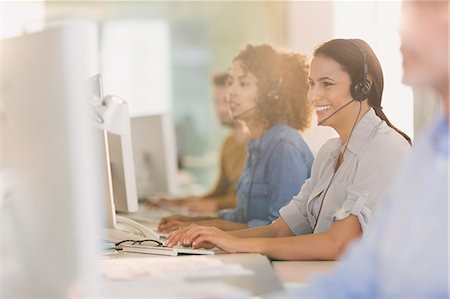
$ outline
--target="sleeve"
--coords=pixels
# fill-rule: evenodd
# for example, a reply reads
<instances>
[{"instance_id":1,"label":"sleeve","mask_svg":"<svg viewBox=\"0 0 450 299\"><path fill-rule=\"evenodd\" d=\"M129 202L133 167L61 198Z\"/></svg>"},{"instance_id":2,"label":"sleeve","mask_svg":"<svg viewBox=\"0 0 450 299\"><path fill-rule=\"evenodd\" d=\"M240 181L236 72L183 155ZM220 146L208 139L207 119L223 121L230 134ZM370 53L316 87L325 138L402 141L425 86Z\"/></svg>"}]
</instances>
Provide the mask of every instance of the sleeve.
<instances>
[{"instance_id":1,"label":"sleeve","mask_svg":"<svg viewBox=\"0 0 450 299\"><path fill-rule=\"evenodd\" d=\"M219 217L225 219L223 220L234 222L245 223L246 221L245 213L245 209L242 207L238 205L236 208L232 209L226 209L220 210L218 211L218 215Z\"/></svg>"},{"instance_id":2,"label":"sleeve","mask_svg":"<svg viewBox=\"0 0 450 299\"><path fill-rule=\"evenodd\" d=\"M379 138L376 142L365 148L366 152L361 154L357 165L355 177L352 183L347 186L347 195L340 208L334 215L334 220L341 220L351 215L357 216L364 233L373 217L374 212L381 201L385 197L397 175L405 156L411 148L405 143L398 140L388 140Z\"/></svg>"},{"instance_id":3,"label":"sleeve","mask_svg":"<svg viewBox=\"0 0 450 299\"><path fill-rule=\"evenodd\" d=\"M277 145L271 155L267 166L269 199L268 208L268 217L265 219L253 219L248 223L249 227L261 226L269 224L280 216L279 210L298 193L305 181L310 176L312 160L312 156L305 148L296 146L288 141L281 140Z\"/></svg>"},{"instance_id":4,"label":"sleeve","mask_svg":"<svg viewBox=\"0 0 450 299\"><path fill-rule=\"evenodd\" d=\"M323 299L328 298L375 298L379 297L379 280L380 275L379 271L380 255L379 247L387 229L388 221L395 214L390 197L383 204L373 224L369 229L368 233L364 235L362 239L352 244L332 272L326 275L314 275L306 287L288 294L285 293L280 296L274 296L270 299L279 298L319 298Z\"/></svg>"}]
</instances>

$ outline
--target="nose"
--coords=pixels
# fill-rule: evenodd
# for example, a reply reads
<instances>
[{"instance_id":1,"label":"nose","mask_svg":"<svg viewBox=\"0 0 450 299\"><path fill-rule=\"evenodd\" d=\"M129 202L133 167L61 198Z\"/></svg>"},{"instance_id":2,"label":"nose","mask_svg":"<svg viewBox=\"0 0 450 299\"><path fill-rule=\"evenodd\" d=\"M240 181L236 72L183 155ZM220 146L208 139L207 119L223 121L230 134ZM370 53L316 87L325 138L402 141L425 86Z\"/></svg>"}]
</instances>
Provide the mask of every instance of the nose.
<instances>
[{"instance_id":1,"label":"nose","mask_svg":"<svg viewBox=\"0 0 450 299\"><path fill-rule=\"evenodd\" d=\"M233 83L232 83L228 85L227 90L227 102L230 102L231 98L235 96L236 94L235 84Z\"/></svg>"}]
</instances>

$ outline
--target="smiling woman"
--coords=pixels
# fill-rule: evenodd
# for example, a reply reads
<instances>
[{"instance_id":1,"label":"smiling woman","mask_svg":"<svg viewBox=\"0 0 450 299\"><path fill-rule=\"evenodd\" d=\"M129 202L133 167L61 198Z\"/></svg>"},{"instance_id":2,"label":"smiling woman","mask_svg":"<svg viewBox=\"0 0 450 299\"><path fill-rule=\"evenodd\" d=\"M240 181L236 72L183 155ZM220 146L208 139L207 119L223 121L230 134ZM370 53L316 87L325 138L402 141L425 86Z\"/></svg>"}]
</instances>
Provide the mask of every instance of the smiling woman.
<instances>
[{"instance_id":1,"label":"smiling woman","mask_svg":"<svg viewBox=\"0 0 450 299\"><path fill-rule=\"evenodd\" d=\"M371 222L373 213L392 183L405 155L409 150L409 140L394 128L382 113L380 106L383 87L383 79L381 67L374 53L366 43L360 40L341 40L328 41L316 49L311 65L309 76L310 89L308 95L309 100L314 104L320 124L335 128L340 137L328 141L320 150L313 164L311 176L302 187L300 192L286 205L279 210L280 216L269 225L227 233L214 228L192 225L174 233L169 236L169 245L180 244L191 244L195 247L209 247L216 246L228 252L258 252L276 259L297 260L328 260L337 259L351 242L360 237L367 229Z\"/></svg>"},{"instance_id":2,"label":"smiling woman","mask_svg":"<svg viewBox=\"0 0 450 299\"><path fill-rule=\"evenodd\" d=\"M297 130L303 130L309 125L312 108L307 99L307 65L305 56L297 54L278 51L268 45L253 46L249 44L233 61L228 80L228 100L232 116L235 121L243 122L248 127L252 137L247 146L249 152L243 172L237 185L237 205L235 209L219 211L219 218L194 218L174 216L161 219L159 230L170 231L194 222L204 225L212 225L225 230L232 230L267 225L279 217L279 209L287 203L298 191L309 176L313 158L311 151Z\"/></svg>"}]
</instances>

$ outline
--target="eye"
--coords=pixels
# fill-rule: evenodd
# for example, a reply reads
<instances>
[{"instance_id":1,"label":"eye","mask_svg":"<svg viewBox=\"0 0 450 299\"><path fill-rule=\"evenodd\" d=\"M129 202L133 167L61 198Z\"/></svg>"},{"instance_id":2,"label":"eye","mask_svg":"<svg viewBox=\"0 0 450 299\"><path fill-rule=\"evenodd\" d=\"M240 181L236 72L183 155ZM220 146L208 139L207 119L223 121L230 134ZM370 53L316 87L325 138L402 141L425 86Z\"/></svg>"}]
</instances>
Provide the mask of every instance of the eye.
<instances>
[{"instance_id":1,"label":"eye","mask_svg":"<svg viewBox=\"0 0 450 299\"><path fill-rule=\"evenodd\" d=\"M334 85L334 83L329 82L325 81L321 83L323 84L322 85L325 87L329 87Z\"/></svg>"},{"instance_id":2,"label":"eye","mask_svg":"<svg viewBox=\"0 0 450 299\"><path fill-rule=\"evenodd\" d=\"M314 82L312 81L308 81L308 84L310 87L314 86Z\"/></svg>"},{"instance_id":3,"label":"eye","mask_svg":"<svg viewBox=\"0 0 450 299\"><path fill-rule=\"evenodd\" d=\"M243 87L247 86L250 84L248 82L244 81L240 81L240 86Z\"/></svg>"}]
</instances>

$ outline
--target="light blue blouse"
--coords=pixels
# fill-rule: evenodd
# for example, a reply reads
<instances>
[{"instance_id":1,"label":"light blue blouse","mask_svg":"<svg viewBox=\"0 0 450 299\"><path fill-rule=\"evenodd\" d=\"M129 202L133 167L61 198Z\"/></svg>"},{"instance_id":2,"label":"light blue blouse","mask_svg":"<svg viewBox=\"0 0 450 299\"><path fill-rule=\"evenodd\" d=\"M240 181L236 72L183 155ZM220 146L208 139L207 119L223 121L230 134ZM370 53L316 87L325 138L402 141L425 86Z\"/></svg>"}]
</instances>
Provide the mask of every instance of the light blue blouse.
<instances>
[{"instance_id":1,"label":"light blue blouse","mask_svg":"<svg viewBox=\"0 0 450 299\"><path fill-rule=\"evenodd\" d=\"M219 216L229 221L247 223L249 227L267 225L279 217L279 209L287 203L298 192L305 181L309 177L313 160L313 156L308 146L298 131L284 123L278 123L265 132L259 139L251 139L247 146L249 152L242 175L237 185L237 208L219 211Z\"/></svg>"}]
</instances>

